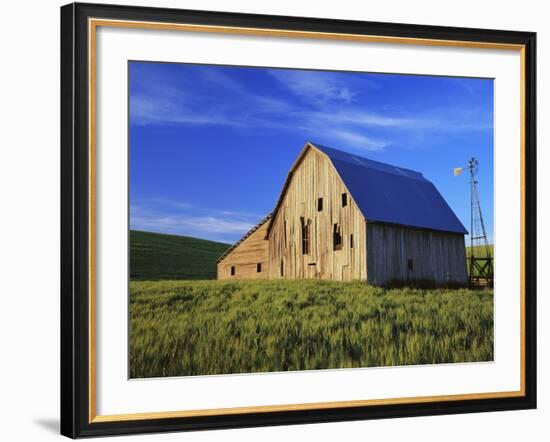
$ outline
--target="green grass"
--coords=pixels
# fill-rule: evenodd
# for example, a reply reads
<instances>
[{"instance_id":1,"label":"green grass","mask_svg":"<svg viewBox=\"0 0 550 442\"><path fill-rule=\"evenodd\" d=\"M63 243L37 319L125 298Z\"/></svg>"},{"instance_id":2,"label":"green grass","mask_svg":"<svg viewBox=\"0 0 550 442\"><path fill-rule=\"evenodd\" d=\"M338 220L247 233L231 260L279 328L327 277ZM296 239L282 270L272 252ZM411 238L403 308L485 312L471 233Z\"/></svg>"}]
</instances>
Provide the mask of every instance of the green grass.
<instances>
[{"instance_id":1,"label":"green grass","mask_svg":"<svg viewBox=\"0 0 550 442\"><path fill-rule=\"evenodd\" d=\"M486 258L486 251L485 246L474 246L473 248L467 245L466 249L467 267L467 271L470 275L470 262L468 261L473 252L474 257ZM490 243L489 248L490 257L494 257L494 246ZM477 276L480 272L476 269L474 269L474 275ZM485 259L482 264L486 262Z\"/></svg>"},{"instance_id":2,"label":"green grass","mask_svg":"<svg viewBox=\"0 0 550 442\"><path fill-rule=\"evenodd\" d=\"M447 290L380 289L357 282L348 283L312 280L265 280L256 281L132 281L130 303L130 372L132 378L319 369L488 361L493 359L493 291Z\"/></svg>"},{"instance_id":3,"label":"green grass","mask_svg":"<svg viewBox=\"0 0 550 442\"><path fill-rule=\"evenodd\" d=\"M473 248L467 245L466 250L466 256L468 259L471 255L473 249L473 256L476 257L485 257L486 253L485 246L474 246ZM493 244L489 244L490 257L494 257L494 246Z\"/></svg>"},{"instance_id":4,"label":"green grass","mask_svg":"<svg viewBox=\"0 0 550 442\"><path fill-rule=\"evenodd\" d=\"M130 231L130 277L132 281L139 280L185 279L191 280L216 278L216 261L223 252L228 249L231 245L222 243L182 236L169 235L138 231Z\"/></svg>"}]
</instances>

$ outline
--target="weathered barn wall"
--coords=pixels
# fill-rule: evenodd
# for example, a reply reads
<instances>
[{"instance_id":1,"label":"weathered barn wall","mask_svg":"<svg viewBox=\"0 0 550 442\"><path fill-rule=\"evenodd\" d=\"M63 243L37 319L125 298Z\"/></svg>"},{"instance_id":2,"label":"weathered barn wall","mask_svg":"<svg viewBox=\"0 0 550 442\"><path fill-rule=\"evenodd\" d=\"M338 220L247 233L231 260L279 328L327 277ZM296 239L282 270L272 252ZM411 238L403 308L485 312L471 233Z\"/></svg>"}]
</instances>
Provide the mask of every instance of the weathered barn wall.
<instances>
[{"instance_id":1,"label":"weathered barn wall","mask_svg":"<svg viewBox=\"0 0 550 442\"><path fill-rule=\"evenodd\" d=\"M437 190L419 174L413 171L404 170L397 176L391 166L360 159L325 147L321 149L308 143L292 167L274 212L253 229L218 261L218 279L265 278L314 278L344 281L358 279L379 285L414 282L425 283L430 282L441 285L465 284L467 280L464 234L465 229L443 200ZM428 224L438 225L437 213L454 221L448 225L450 230L412 227L380 221L365 222L364 212L369 206L384 203L388 212L393 216L398 201L403 192L403 176L412 181L419 193L419 201L433 201L427 212L431 217L424 220ZM395 219L410 218L411 222L419 221L410 215L415 201L401 201L401 214ZM352 184L363 211L358 206L340 174ZM341 246L336 249L334 231L336 225L341 237ZM383 199L379 199L382 182L390 186ZM378 212L371 207L372 216L381 216ZM380 174L390 175L385 181L380 179ZM402 186L394 188L390 185L397 182ZM364 185L357 184L364 178ZM345 205L342 197L346 194Z\"/></svg>"},{"instance_id":2,"label":"weathered barn wall","mask_svg":"<svg viewBox=\"0 0 550 442\"><path fill-rule=\"evenodd\" d=\"M441 285L456 283L463 284L467 283L467 275L464 238L464 234L441 232L430 230L412 229L400 226L372 223L367 222L367 240L368 282L377 285L385 285L393 281L402 282L418 280L431 281Z\"/></svg>"},{"instance_id":3,"label":"weathered barn wall","mask_svg":"<svg viewBox=\"0 0 550 442\"><path fill-rule=\"evenodd\" d=\"M294 170L289 184L274 218L269 237L269 278L316 278L338 280L366 279L366 235L364 218L331 163L326 156L315 149L309 149ZM305 221L310 220L310 240L309 253L302 254L301 216ZM339 224L342 238L342 249L333 251L333 234L334 224ZM347 205L342 207L342 193L347 193ZM323 198L323 209L318 211L318 198ZM351 245L350 235L353 235L353 249Z\"/></svg>"},{"instance_id":4,"label":"weathered barn wall","mask_svg":"<svg viewBox=\"0 0 550 442\"><path fill-rule=\"evenodd\" d=\"M218 262L217 269L218 279L241 279L268 278L268 242L265 238L268 221L266 220L251 234L239 244L226 256ZM235 274L231 276L231 267L234 266ZM261 271L258 273L258 264L261 264Z\"/></svg>"}]
</instances>

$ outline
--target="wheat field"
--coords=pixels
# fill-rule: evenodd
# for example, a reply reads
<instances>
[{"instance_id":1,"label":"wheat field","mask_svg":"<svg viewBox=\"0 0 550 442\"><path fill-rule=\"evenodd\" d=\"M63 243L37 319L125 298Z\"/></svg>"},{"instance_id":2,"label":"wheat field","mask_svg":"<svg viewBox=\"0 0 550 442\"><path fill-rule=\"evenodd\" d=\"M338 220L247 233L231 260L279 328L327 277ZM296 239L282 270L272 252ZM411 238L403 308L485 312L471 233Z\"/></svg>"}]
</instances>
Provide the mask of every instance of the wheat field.
<instances>
[{"instance_id":1,"label":"wheat field","mask_svg":"<svg viewBox=\"0 0 550 442\"><path fill-rule=\"evenodd\" d=\"M132 281L130 287L130 373L132 378L283 371L484 361L493 360L493 294L491 290L476 291L464 289L452 290L382 289L359 282L338 282L311 280L265 280L261 281Z\"/></svg>"}]
</instances>

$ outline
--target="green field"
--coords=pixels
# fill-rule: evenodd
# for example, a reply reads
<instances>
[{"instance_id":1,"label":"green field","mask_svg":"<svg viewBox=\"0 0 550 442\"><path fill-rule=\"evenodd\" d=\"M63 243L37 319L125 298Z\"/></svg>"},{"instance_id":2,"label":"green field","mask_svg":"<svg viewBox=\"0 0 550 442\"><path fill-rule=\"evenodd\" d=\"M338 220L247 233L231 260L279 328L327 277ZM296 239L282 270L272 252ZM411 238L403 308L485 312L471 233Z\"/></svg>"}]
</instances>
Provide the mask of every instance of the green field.
<instances>
[{"instance_id":1,"label":"green field","mask_svg":"<svg viewBox=\"0 0 550 442\"><path fill-rule=\"evenodd\" d=\"M473 256L476 257L485 257L486 253L485 248L484 246L474 246L473 249ZM468 246L466 248L466 256L468 259L471 255L472 251L472 247ZM490 256L493 257L494 255L494 246L493 244L489 244L489 248Z\"/></svg>"},{"instance_id":2,"label":"green field","mask_svg":"<svg viewBox=\"0 0 550 442\"><path fill-rule=\"evenodd\" d=\"M474 257L486 258L486 250L484 246L474 246L473 248L467 245L466 249L467 267L467 271L470 275L470 265L468 261L469 258L472 254L472 249ZM489 252L491 257L494 257L494 247L491 243L489 246ZM474 276L477 276L479 272L474 268ZM482 262L484 263L487 261L485 260Z\"/></svg>"},{"instance_id":3,"label":"green field","mask_svg":"<svg viewBox=\"0 0 550 442\"><path fill-rule=\"evenodd\" d=\"M357 282L335 282L312 280L266 280L259 281L132 281L130 287L130 373L132 378L319 369L481 361L491 361L493 357L493 291L447 290L380 289Z\"/></svg>"},{"instance_id":4,"label":"green field","mask_svg":"<svg viewBox=\"0 0 550 442\"><path fill-rule=\"evenodd\" d=\"M223 252L228 249L231 245L196 238L137 231L130 231L130 280L145 280L184 279L191 280L216 278L216 261Z\"/></svg>"},{"instance_id":5,"label":"green field","mask_svg":"<svg viewBox=\"0 0 550 442\"><path fill-rule=\"evenodd\" d=\"M363 367L493 360L493 291L386 289L372 287L359 282L345 283L313 280L233 281L207 281L216 277L216 260L230 245L193 238L136 231L130 231L130 369L132 378L298 370L332 368Z\"/></svg>"}]
</instances>

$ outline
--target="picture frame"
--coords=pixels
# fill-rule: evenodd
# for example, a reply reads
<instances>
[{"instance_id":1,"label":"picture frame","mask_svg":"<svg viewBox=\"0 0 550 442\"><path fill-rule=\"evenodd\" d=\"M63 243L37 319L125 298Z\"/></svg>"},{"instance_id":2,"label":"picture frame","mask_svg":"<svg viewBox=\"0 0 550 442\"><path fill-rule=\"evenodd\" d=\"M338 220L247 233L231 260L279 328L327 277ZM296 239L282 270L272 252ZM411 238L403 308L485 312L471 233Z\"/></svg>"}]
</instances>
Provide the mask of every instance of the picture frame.
<instances>
[{"instance_id":1,"label":"picture frame","mask_svg":"<svg viewBox=\"0 0 550 442\"><path fill-rule=\"evenodd\" d=\"M465 413L536 408L536 70L536 33L524 32L308 18L174 9L74 3L61 7L61 434L72 438L124 434L230 428ZM97 412L98 385L96 375L96 365L98 360L97 333L97 254L96 217L98 167L96 146L99 139L96 123L101 107L97 107L96 56L102 47L97 40L98 29L107 27L119 29L143 29L153 32L188 32L215 37L221 35L293 39L309 41L347 42L417 46L453 49L460 48L508 52L519 56L520 138L517 143L520 161L520 182L515 184L520 195L520 254L516 257L520 286L506 289L509 295L519 298L519 390L508 391L444 394L298 403L175 411L152 410L139 413L102 414Z\"/></svg>"}]
</instances>

